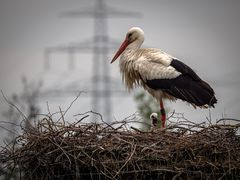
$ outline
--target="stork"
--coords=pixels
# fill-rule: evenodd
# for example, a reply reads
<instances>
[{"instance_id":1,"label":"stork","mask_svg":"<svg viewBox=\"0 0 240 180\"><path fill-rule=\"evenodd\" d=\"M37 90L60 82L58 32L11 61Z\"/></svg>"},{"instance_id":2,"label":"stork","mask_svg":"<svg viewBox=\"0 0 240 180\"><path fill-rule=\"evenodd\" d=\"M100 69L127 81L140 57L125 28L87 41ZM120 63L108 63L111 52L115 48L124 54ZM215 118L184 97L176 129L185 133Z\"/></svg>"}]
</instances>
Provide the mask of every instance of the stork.
<instances>
[{"instance_id":1,"label":"stork","mask_svg":"<svg viewBox=\"0 0 240 180\"><path fill-rule=\"evenodd\" d=\"M169 99L175 101L176 99L180 99L189 103L194 106L194 108L198 107L203 108L214 107L214 105L217 101L214 91L207 82L203 81L192 69L177 58L158 49L154 48L140 48L144 40L144 33L142 29L138 27L133 27L128 30L126 37L119 49L116 53L111 62L112 64L121 54L119 65L123 81L129 91L135 87L140 85L159 101L161 114L162 128L165 128L166 115L163 102L163 99Z\"/></svg>"},{"instance_id":2,"label":"stork","mask_svg":"<svg viewBox=\"0 0 240 180\"><path fill-rule=\"evenodd\" d=\"M152 128L155 127L157 127L158 123L158 114L156 113L152 113L150 116L151 124Z\"/></svg>"}]
</instances>

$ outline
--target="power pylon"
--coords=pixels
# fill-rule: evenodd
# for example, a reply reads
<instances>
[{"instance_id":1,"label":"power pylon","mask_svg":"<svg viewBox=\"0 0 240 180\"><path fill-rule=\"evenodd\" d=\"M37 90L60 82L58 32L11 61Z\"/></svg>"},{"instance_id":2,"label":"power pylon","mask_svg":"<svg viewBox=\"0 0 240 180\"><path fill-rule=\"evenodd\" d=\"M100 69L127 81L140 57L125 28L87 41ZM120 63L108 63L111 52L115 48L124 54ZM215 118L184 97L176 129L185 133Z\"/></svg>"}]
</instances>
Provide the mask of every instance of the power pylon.
<instances>
[{"instance_id":1,"label":"power pylon","mask_svg":"<svg viewBox=\"0 0 240 180\"><path fill-rule=\"evenodd\" d=\"M74 68L74 54L78 52L87 52L93 54L93 61L94 61L92 69L93 75L91 79L91 89L90 93L92 98L92 110L102 113L106 121L110 121L112 109L111 97L118 95L127 95L121 92L116 92L111 88L112 80L109 71L109 61L108 57L110 50L116 50L117 46L119 46L119 42L109 37L108 32L107 18L126 17L140 17L141 15L135 12L122 11L112 7L108 7L103 0L96 0L95 6L93 7L83 9L85 10L66 12L60 14L61 17L68 18L85 18L89 17L94 19L94 34L92 38L83 42L69 43L66 45L58 45L60 46L46 48L45 53L46 58L45 63L46 69L50 69L50 58L49 58L52 53L67 53L69 56L68 60L69 62L69 69ZM71 90L67 92L65 91L60 93L68 93L73 91ZM101 101L103 103L100 105Z\"/></svg>"}]
</instances>

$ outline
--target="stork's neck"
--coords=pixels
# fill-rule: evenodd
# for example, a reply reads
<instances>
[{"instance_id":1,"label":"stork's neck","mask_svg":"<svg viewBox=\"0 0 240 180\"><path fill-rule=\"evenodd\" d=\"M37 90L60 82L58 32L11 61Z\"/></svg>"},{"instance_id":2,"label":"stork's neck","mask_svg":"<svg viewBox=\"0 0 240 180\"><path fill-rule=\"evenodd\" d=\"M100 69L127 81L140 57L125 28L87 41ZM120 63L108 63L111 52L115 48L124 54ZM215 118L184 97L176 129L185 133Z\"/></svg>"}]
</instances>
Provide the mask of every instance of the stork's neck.
<instances>
[{"instance_id":1,"label":"stork's neck","mask_svg":"<svg viewBox=\"0 0 240 180\"><path fill-rule=\"evenodd\" d=\"M139 37L134 41L127 46L126 50L128 50L139 49L144 41L144 37L142 36L140 37Z\"/></svg>"}]
</instances>

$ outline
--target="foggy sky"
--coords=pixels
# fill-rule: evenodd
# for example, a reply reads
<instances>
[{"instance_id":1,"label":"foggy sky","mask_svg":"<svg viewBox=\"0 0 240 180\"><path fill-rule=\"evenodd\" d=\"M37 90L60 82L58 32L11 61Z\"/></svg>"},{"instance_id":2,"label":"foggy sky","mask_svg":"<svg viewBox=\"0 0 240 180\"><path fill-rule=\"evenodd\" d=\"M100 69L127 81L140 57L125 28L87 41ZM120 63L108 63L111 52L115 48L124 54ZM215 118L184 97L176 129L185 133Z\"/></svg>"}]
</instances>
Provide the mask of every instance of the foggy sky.
<instances>
[{"instance_id":1,"label":"foggy sky","mask_svg":"<svg viewBox=\"0 0 240 180\"><path fill-rule=\"evenodd\" d=\"M125 10L141 12L143 16L142 18L131 18L127 19L121 18L116 19L111 17L108 21L108 32L110 36L120 41L123 40L128 29L133 26L140 26L145 32L145 39L144 46L147 46L159 48L180 59L194 69L199 75L203 79L208 82L215 90L218 101L216 108L211 110L213 120L223 116L234 118L239 118L240 96L238 92L240 85L240 61L239 57L240 47L240 25L239 21L240 13L240 0L180 0L176 1L170 0L152 0L148 1L140 0L130 0L115 1L106 0L108 5L114 7ZM67 72L67 63L64 57L57 57L52 62L52 69L48 72L44 72L44 61L43 52L45 48L61 44L80 41L93 36L93 20L87 18L75 19L64 19L59 17L59 13L69 11L82 9L93 5L95 1L81 0L0 0L0 87L7 97L22 90L21 78L24 74L29 80L33 80L44 79L45 86L58 84L75 79L79 79L86 83L91 77L92 55L79 55L75 70L71 73ZM133 92L127 98L113 98L114 117L119 120L137 111L136 106L133 100ZM209 112L208 110L195 110L179 100L177 103L168 103L167 106L172 110L179 112L183 112L188 119L199 121L205 119ZM83 113L91 109L89 100L83 98L79 100L77 107L70 112L70 115L78 113L80 108ZM110 66L111 70L111 76L115 78L120 78L118 62ZM71 98L65 101L56 103L50 102L51 108L56 109L60 106L66 107L71 102ZM0 99L0 109L3 110L8 107L1 96ZM54 78L60 80L57 82L49 82ZM114 52L109 55L109 63L112 56ZM42 111L46 111L45 107Z\"/></svg>"}]
</instances>

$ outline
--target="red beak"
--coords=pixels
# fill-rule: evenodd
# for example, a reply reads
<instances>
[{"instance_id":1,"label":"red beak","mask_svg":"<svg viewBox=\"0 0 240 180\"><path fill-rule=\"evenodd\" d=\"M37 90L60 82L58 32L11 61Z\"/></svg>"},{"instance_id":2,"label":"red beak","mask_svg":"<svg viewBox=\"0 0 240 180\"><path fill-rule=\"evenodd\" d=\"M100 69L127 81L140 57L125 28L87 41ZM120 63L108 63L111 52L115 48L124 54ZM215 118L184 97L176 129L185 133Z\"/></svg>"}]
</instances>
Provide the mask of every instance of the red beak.
<instances>
[{"instance_id":1,"label":"red beak","mask_svg":"<svg viewBox=\"0 0 240 180\"><path fill-rule=\"evenodd\" d=\"M119 49L116 53L111 62L112 63L117 59L126 48L129 44L127 37L121 45Z\"/></svg>"}]
</instances>

